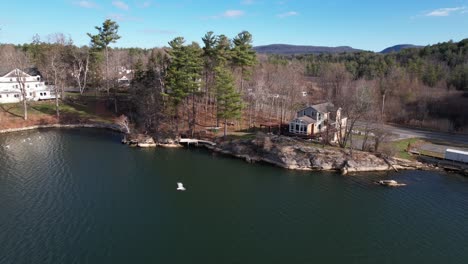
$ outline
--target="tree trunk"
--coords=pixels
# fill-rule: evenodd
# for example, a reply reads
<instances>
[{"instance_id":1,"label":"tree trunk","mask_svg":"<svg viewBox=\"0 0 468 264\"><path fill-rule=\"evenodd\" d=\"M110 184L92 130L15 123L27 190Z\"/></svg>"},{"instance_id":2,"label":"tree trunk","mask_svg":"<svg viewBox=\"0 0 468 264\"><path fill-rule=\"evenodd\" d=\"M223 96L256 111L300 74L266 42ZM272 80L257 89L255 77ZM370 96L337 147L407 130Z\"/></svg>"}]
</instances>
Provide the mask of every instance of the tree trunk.
<instances>
[{"instance_id":1,"label":"tree trunk","mask_svg":"<svg viewBox=\"0 0 468 264\"><path fill-rule=\"evenodd\" d=\"M59 97L58 99L59 92L57 88L55 88L55 98L56 114L57 120L60 121L59 103Z\"/></svg>"},{"instance_id":2,"label":"tree trunk","mask_svg":"<svg viewBox=\"0 0 468 264\"><path fill-rule=\"evenodd\" d=\"M60 120L59 105L58 97L59 93L57 78L57 73L58 72L54 71L54 85L55 97L56 113L57 121L59 121Z\"/></svg>"},{"instance_id":3,"label":"tree trunk","mask_svg":"<svg viewBox=\"0 0 468 264\"><path fill-rule=\"evenodd\" d=\"M28 118L27 103L27 99L26 84L21 79L21 77L17 77L20 89L21 94L23 98L23 104L24 120L27 120Z\"/></svg>"},{"instance_id":4,"label":"tree trunk","mask_svg":"<svg viewBox=\"0 0 468 264\"><path fill-rule=\"evenodd\" d=\"M386 94L385 91L382 95L382 107L381 112L382 122L383 120L384 114L385 100Z\"/></svg>"},{"instance_id":5,"label":"tree trunk","mask_svg":"<svg viewBox=\"0 0 468 264\"><path fill-rule=\"evenodd\" d=\"M196 100L195 93L193 93L192 96L192 121L191 136L193 139L196 122L196 113L197 115L196 106Z\"/></svg>"},{"instance_id":6,"label":"tree trunk","mask_svg":"<svg viewBox=\"0 0 468 264\"><path fill-rule=\"evenodd\" d=\"M23 106L24 116L24 120L27 120L28 118L27 103L25 95L23 97Z\"/></svg>"},{"instance_id":7,"label":"tree trunk","mask_svg":"<svg viewBox=\"0 0 468 264\"><path fill-rule=\"evenodd\" d=\"M224 119L224 139L226 137L227 133L227 119Z\"/></svg>"},{"instance_id":8,"label":"tree trunk","mask_svg":"<svg viewBox=\"0 0 468 264\"><path fill-rule=\"evenodd\" d=\"M107 44L105 48L106 58L106 87L108 97L109 95L109 89L110 91L109 86L109 65L108 52L108 48Z\"/></svg>"}]
</instances>

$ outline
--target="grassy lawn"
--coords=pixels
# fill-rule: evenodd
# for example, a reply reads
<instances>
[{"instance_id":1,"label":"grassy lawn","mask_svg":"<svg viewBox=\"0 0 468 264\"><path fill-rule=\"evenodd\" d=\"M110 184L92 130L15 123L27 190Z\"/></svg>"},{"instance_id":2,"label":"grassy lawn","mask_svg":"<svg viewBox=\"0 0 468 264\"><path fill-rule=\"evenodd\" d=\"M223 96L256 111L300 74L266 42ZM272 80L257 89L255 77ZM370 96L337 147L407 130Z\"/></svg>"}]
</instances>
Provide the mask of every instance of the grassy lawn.
<instances>
[{"instance_id":1,"label":"grassy lawn","mask_svg":"<svg viewBox=\"0 0 468 264\"><path fill-rule=\"evenodd\" d=\"M1 119L0 129L20 127L42 124L52 124L57 123L55 105L55 101L51 100L52 101L28 102L28 121L23 120L23 108L21 103L11 104L4 104L0 106L0 121ZM88 100L83 103L68 103L61 101L59 106L60 110L60 123L114 123L114 116L106 110L104 104L95 100Z\"/></svg>"},{"instance_id":2,"label":"grassy lawn","mask_svg":"<svg viewBox=\"0 0 468 264\"><path fill-rule=\"evenodd\" d=\"M96 115L92 107L86 105L72 104L67 104L62 101L59 107L61 117L69 118L86 121L103 122L110 122L113 120L106 117ZM56 115L55 103L51 101L46 102L36 102L30 105L30 109L32 109L43 114L50 115Z\"/></svg>"},{"instance_id":3,"label":"grassy lawn","mask_svg":"<svg viewBox=\"0 0 468 264\"><path fill-rule=\"evenodd\" d=\"M256 134L254 133L236 132L231 132L227 134L227 139L232 140L238 139L245 140L252 140L256 138ZM221 137L222 137L223 133L221 130L217 135Z\"/></svg>"},{"instance_id":4,"label":"grassy lawn","mask_svg":"<svg viewBox=\"0 0 468 264\"><path fill-rule=\"evenodd\" d=\"M409 144L413 145L419 142L421 142L421 139L417 138L409 138L411 139L406 139L395 141L390 143L392 147L394 147L396 151L396 157L406 159L413 159L413 158L406 150Z\"/></svg>"},{"instance_id":5,"label":"grassy lawn","mask_svg":"<svg viewBox=\"0 0 468 264\"><path fill-rule=\"evenodd\" d=\"M420 153L423 155L444 159L445 157L444 153L437 152L424 150L420 150Z\"/></svg>"}]
</instances>

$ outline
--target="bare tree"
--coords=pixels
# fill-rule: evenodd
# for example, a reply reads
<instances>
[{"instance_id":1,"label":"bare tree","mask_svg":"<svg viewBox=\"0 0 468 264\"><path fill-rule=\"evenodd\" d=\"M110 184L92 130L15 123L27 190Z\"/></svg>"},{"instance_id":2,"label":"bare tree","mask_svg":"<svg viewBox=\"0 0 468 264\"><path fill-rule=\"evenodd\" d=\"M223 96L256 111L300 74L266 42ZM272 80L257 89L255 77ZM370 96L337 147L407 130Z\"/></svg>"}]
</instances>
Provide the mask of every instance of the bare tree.
<instances>
[{"instance_id":1,"label":"bare tree","mask_svg":"<svg viewBox=\"0 0 468 264\"><path fill-rule=\"evenodd\" d=\"M321 82L321 86L327 89L327 99L332 102L336 102L339 98L343 96L342 92L344 87L350 82L351 78L351 74L347 71L345 66L341 63L332 63L327 65L326 69L322 71L320 78Z\"/></svg>"},{"instance_id":2,"label":"bare tree","mask_svg":"<svg viewBox=\"0 0 468 264\"><path fill-rule=\"evenodd\" d=\"M47 43L43 43L44 47L43 55L41 60L38 64L39 69L47 76L47 80L49 83L52 82L55 96L55 104L56 116L59 121L60 117L60 97L63 97L63 88L65 84L67 75L66 52L66 46L71 46L71 40L67 38L64 34L60 33L56 33L47 36Z\"/></svg>"},{"instance_id":3,"label":"bare tree","mask_svg":"<svg viewBox=\"0 0 468 264\"><path fill-rule=\"evenodd\" d=\"M3 55L7 62L8 60L8 65L9 69L15 69L12 73L17 83L17 85L20 90L21 95L21 99L23 106L23 116L24 120L28 120L28 110L26 85L26 81L27 75L24 74L22 70L24 70L30 66L29 58L28 58L27 54L18 50L13 47L5 49Z\"/></svg>"},{"instance_id":4,"label":"bare tree","mask_svg":"<svg viewBox=\"0 0 468 264\"><path fill-rule=\"evenodd\" d=\"M72 47L71 53L72 75L74 80L78 86L80 94L83 94L86 88L87 84L87 80L89 68L89 63L90 57L89 48L85 47L79 48Z\"/></svg>"},{"instance_id":5,"label":"bare tree","mask_svg":"<svg viewBox=\"0 0 468 264\"><path fill-rule=\"evenodd\" d=\"M346 90L346 94L340 100L343 107L344 112L348 118L348 122L346 122L346 127L342 127L341 121L338 123L339 143L340 147L345 148L349 141L351 150L352 152L352 134L356 124L356 122L360 121L364 117L371 111L373 104L373 97L372 90L370 87L373 83L360 80L356 85L356 86Z\"/></svg>"},{"instance_id":6,"label":"bare tree","mask_svg":"<svg viewBox=\"0 0 468 264\"><path fill-rule=\"evenodd\" d=\"M119 125L124 128L124 132L127 134L130 134L131 130L130 129L130 123L128 117L124 115L122 115L116 120Z\"/></svg>"}]
</instances>

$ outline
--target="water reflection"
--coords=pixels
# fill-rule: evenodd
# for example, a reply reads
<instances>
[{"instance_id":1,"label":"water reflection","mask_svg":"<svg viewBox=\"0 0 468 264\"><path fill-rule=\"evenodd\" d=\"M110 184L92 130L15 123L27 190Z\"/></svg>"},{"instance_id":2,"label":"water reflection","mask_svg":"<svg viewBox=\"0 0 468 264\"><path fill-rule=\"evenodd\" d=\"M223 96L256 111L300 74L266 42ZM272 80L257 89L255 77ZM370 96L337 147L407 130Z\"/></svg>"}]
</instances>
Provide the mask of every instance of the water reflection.
<instances>
[{"instance_id":1,"label":"water reflection","mask_svg":"<svg viewBox=\"0 0 468 264\"><path fill-rule=\"evenodd\" d=\"M278 263L339 263L348 262L371 263L380 262L384 259L397 263L463 263L468 257L466 238L468 234L468 179L450 174L415 171L383 173L372 173L344 176L334 173L290 171L210 154L202 150L169 150L161 149L145 150L129 148L119 143L120 135L99 130L80 129L76 130L42 130L0 136L0 253L0 263ZM373 184L375 180L393 178L408 184L405 188L390 189ZM187 188L187 192L176 192L177 181L182 181Z\"/></svg>"}]
</instances>

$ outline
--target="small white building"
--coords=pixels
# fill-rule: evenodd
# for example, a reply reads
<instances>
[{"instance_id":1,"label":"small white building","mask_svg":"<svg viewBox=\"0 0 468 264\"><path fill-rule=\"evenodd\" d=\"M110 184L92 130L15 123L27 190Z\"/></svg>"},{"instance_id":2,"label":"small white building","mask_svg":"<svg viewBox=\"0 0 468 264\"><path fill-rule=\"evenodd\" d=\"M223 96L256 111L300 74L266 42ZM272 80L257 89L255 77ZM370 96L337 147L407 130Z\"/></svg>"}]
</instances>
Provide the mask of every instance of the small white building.
<instances>
[{"instance_id":1,"label":"small white building","mask_svg":"<svg viewBox=\"0 0 468 264\"><path fill-rule=\"evenodd\" d=\"M23 86L25 90L26 100L36 101L41 100L47 100L55 98L55 91L46 86L39 75L32 76L18 69L13 70L0 76L0 104L7 103L15 103L23 101L22 90Z\"/></svg>"},{"instance_id":2,"label":"small white building","mask_svg":"<svg viewBox=\"0 0 468 264\"><path fill-rule=\"evenodd\" d=\"M468 151L465 151L453 149L446 149L445 155L445 159L448 160L466 163L468 163Z\"/></svg>"},{"instance_id":3,"label":"small white building","mask_svg":"<svg viewBox=\"0 0 468 264\"><path fill-rule=\"evenodd\" d=\"M118 84L121 86L129 86L130 84L130 79L126 76L125 75L117 79Z\"/></svg>"},{"instance_id":4,"label":"small white building","mask_svg":"<svg viewBox=\"0 0 468 264\"><path fill-rule=\"evenodd\" d=\"M335 132L346 127L347 118L341 116L341 108L336 109L332 103L323 103L320 104L309 106L297 112L297 117L289 123L289 132L292 134L311 136L319 134L327 131L327 129L330 131ZM334 115L332 116L333 111Z\"/></svg>"}]
</instances>

